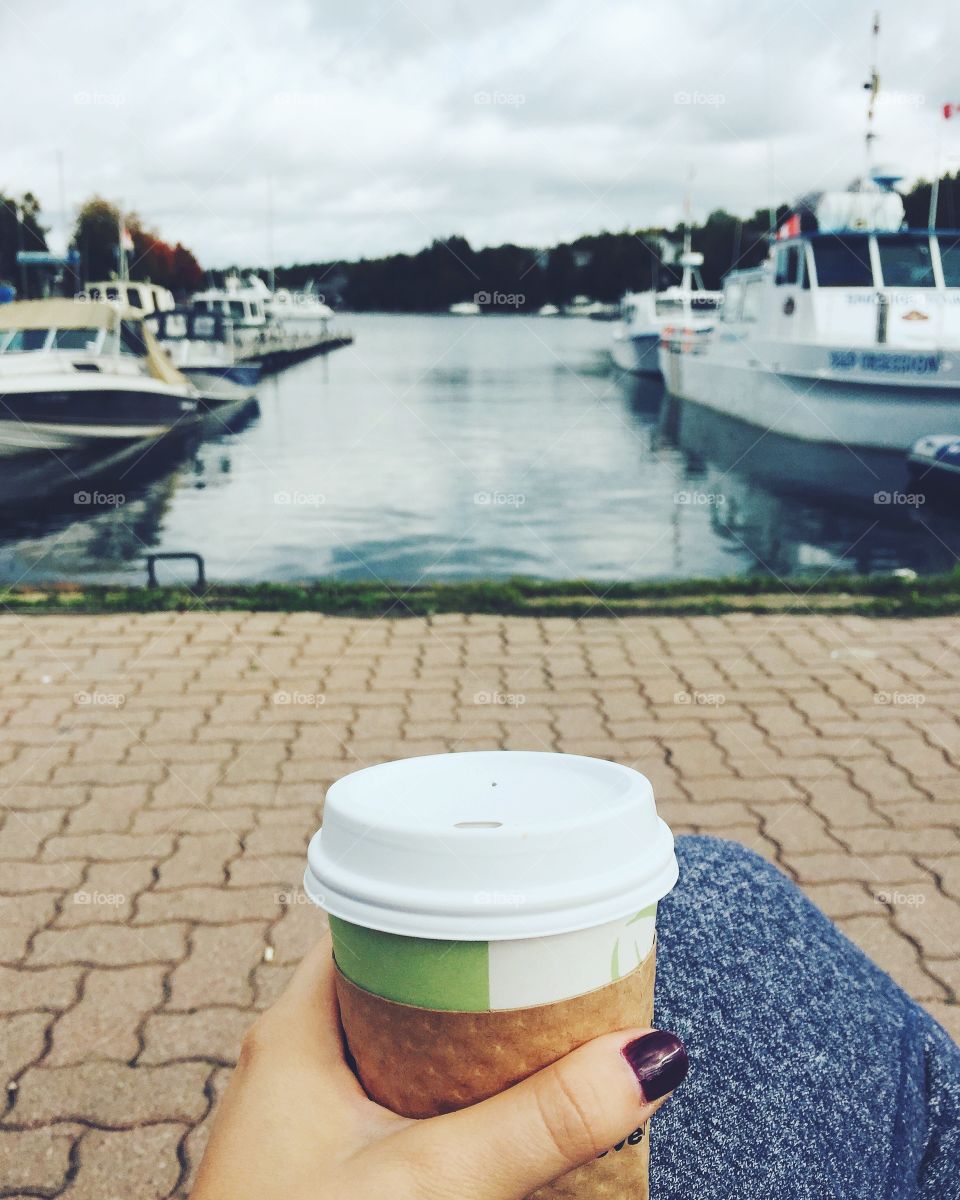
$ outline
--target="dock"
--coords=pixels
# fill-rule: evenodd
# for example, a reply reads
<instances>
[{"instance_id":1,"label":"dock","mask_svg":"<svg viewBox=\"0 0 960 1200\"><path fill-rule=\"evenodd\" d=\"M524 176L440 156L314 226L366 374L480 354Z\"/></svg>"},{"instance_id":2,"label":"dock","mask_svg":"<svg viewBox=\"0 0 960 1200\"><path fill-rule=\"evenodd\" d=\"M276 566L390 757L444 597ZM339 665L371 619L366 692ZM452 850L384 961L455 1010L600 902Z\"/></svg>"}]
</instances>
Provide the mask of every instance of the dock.
<instances>
[{"instance_id":1,"label":"dock","mask_svg":"<svg viewBox=\"0 0 960 1200\"><path fill-rule=\"evenodd\" d=\"M263 374L274 373L307 359L327 353L353 343L352 333L333 331L318 336L277 333L270 334L238 350L237 362L260 362Z\"/></svg>"}]
</instances>

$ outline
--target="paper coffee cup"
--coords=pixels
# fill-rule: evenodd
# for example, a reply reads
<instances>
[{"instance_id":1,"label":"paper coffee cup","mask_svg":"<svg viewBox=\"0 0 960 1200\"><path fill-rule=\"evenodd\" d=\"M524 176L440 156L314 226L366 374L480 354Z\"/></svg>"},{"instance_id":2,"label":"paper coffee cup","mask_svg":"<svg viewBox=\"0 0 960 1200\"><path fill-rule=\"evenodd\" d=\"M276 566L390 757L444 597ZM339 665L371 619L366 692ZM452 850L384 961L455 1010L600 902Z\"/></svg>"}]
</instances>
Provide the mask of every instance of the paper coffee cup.
<instances>
[{"instance_id":1,"label":"paper coffee cup","mask_svg":"<svg viewBox=\"0 0 960 1200\"><path fill-rule=\"evenodd\" d=\"M462 1107L501 1090L602 1032L649 1023L652 1019L656 904L675 884L678 871L670 830L657 815L651 785L639 772L610 762L560 754L491 751L409 758L359 771L336 782L327 793L323 826L310 842L304 885L309 896L330 914L343 1026L360 1078L371 1097L404 1115L421 1117ZM632 1140L565 1178L561 1195L646 1196L647 1137L639 1130Z\"/></svg>"}]
</instances>

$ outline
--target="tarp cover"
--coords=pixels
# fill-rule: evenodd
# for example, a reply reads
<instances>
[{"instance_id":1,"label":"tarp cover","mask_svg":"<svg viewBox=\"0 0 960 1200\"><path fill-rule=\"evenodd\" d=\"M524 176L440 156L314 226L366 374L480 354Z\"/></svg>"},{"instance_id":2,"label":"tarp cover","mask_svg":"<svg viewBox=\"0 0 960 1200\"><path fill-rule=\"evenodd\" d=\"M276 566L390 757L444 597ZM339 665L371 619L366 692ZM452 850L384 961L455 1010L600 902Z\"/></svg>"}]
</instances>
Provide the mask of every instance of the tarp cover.
<instances>
[{"instance_id":1,"label":"tarp cover","mask_svg":"<svg viewBox=\"0 0 960 1200\"><path fill-rule=\"evenodd\" d=\"M96 329L118 330L121 322L125 322L142 340L146 350L145 359L149 373L154 377L170 384L190 389L191 385L186 377L179 372L148 328L143 325L141 313L112 302L63 297L53 297L40 300L16 301L0 306L0 332L24 329Z\"/></svg>"}]
</instances>

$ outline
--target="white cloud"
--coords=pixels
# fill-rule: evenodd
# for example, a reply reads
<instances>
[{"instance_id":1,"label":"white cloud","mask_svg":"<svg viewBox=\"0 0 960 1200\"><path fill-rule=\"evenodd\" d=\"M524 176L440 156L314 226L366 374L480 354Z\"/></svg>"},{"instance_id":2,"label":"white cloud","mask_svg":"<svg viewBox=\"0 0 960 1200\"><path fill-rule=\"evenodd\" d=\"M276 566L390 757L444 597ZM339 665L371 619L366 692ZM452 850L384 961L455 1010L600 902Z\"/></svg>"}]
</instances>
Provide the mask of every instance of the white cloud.
<instances>
[{"instance_id":1,"label":"white cloud","mask_svg":"<svg viewBox=\"0 0 960 1200\"><path fill-rule=\"evenodd\" d=\"M743 212L821 185L842 185L860 169L872 5L860 3L655 0L642 6L627 0L493 0L482 6L439 0L365 0L337 8L298 0L123 4L19 3L0 8L6 94L17 98L15 118L6 122L3 187L38 191L49 218L59 222L56 151L63 150L70 205L96 190L136 209L166 237L190 244L208 266L266 257L268 193L273 179L273 242L279 262L413 250L435 237L461 231L477 245L509 240L542 244L583 232L677 220L691 166L697 214L719 206ZM960 125L946 125L938 113L944 100L960 101L952 56L960 17L948 0L922 0L886 15L880 62L884 86L878 155L912 177L933 171L937 133L943 134L944 165L960 166Z\"/></svg>"}]
</instances>

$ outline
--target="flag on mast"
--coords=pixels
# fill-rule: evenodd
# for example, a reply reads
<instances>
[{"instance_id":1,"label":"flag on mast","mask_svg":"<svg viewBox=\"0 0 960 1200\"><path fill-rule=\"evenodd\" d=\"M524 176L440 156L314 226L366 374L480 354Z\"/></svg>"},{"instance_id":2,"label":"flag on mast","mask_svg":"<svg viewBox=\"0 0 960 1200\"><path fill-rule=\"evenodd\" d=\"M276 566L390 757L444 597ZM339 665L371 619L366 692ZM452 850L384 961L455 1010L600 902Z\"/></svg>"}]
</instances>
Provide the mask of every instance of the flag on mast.
<instances>
[{"instance_id":1,"label":"flag on mast","mask_svg":"<svg viewBox=\"0 0 960 1200\"><path fill-rule=\"evenodd\" d=\"M127 227L124 224L121 228L121 245L124 251L131 252L134 250L134 243L132 235Z\"/></svg>"},{"instance_id":2,"label":"flag on mast","mask_svg":"<svg viewBox=\"0 0 960 1200\"><path fill-rule=\"evenodd\" d=\"M960 104L954 103L945 103L942 108L944 118L947 119L960 115Z\"/></svg>"}]
</instances>

